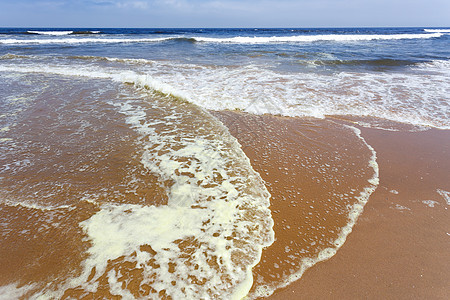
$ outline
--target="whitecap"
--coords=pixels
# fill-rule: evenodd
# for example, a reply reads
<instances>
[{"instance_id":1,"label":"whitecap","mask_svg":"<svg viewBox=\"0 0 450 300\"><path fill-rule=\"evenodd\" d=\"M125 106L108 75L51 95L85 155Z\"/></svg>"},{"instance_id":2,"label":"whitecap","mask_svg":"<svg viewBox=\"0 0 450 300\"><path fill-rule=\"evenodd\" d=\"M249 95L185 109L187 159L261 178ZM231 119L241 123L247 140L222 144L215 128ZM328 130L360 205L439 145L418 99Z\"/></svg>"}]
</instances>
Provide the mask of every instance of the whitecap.
<instances>
[{"instance_id":1,"label":"whitecap","mask_svg":"<svg viewBox=\"0 0 450 300\"><path fill-rule=\"evenodd\" d=\"M38 31L28 30L30 31L26 31L31 34L46 35L59 36L72 34L74 32L72 31Z\"/></svg>"}]
</instances>

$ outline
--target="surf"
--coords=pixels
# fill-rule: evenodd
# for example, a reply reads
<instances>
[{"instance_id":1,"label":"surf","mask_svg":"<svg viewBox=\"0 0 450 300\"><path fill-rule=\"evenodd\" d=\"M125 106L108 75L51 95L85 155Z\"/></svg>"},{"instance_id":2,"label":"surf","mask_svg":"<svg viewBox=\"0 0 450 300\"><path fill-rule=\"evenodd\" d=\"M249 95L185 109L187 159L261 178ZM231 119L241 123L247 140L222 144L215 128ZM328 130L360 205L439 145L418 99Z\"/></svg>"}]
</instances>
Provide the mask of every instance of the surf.
<instances>
[{"instance_id":1,"label":"surf","mask_svg":"<svg viewBox=\"0 0 450 300\"><path fill-rule=\"evenodd\" d=\"M450 127L447 116L449 108L448 103L440 101L448 94L442 83L447 81L449 67L446 61L438 61L411 65L409 73L340 72L336 74L283 74L255 66L209 68L186 64L178 64L136 59L87 58L88 61L107 64L101 67L87 66L66 66L64 62L51 66L28 65L0 66L0 71L31 72L110 79L117 82L129 83L183 99L205 109L216 110L240 110L255 114L267 113L293 117L307 116L320 118L343 115L367 117L371 116L415 126L428 126L445 129ZM138 67L137 71L126 70L128 64L134 64ZM118 69L112 68L107 63L115 63L124 64ZM6 56L11 61L21 58ZM266 82L272 82L271 89L267 88ZM158 73L162 69L166 70L164 74ZM433 81L428 80L429 76L433 76ZM210 101L210 99L220 99L220 101ZM218 77L225 79L217 81Z\"/></svg>"},{"instance_id":2,"label":"surf","mask_svg":"<svg viewBox=\"0 0 450 300\"><path fill-rule=\"evenodd\" d=\"M262 250L273 242L273 236L269 194L259 174L255 172L236 139L231 136L223 125L207 112L194 105L171 96L117 82L118 93L103 88L110 78L66 79L60 86L44 86L42 91L54 90L51 98L37 92L27 108L32 109L35 104L56 106L57 119L44 117L29 120L30 131L50 129L51 141L44 135L28 132L21 134L14 128L8 131L12 143L25 143L29 137L37 144L45 143L49 148L65 155L50 155L40 154L26 166L15 165L1 171L9 177L2 181L3 198L9 201L0 203L0 212L15 216L32 211L28 224L34 224L38 231L35 235L46 240L48 231L57 236L62 229L74 232L71 236L83 251L78 253L71 271L57 269L48 275L60 278L49 285L36 278L23 293L23 297L67 297L119 295L130 298L168 296L175 298L203 298L216 297L240 299L247 294L252 284L252 269L259 261ZM76 99L69 96L84 84L92 94L77 105L77 113L66 109ZM85 217L73 217L66 225L44 230L49 220L80 215ZM10 160L33 151L33 147L29 145L9 152L3 159ZM81 157L97 152L103 165L113 164L111 172ZM20 182L21 189L9 189L11 181L24 172L34 173ZM115 138L89 135L90 130L127 133ZM28 238L28 229L19 234L12 230L6 233L5 240ZM28 74L28 80L36 89L46 75ZM101 153L108 153L112 144L120 154L120 162ZM79 158L75 160L67 159L68 151L65 147L68 143ZM93 173L103 180L98 183L86 181ZM39 186L32 185L36 174L40 174ZM58 187L68 183L72 186L69 191ZM96 98L103 94L110 99L103 102ZM5 217L5 224L12 224L15 218ZM99 122L98 117L109 116L106 122ZM58 171L51 168L56 164L62 166ZM71 131L70 139L62 133ZM133 277L136 272L142 273L142 277ZM58 97L64 88L65 97ZM90 125L78 127L85 122ZM43 166L42 160L49 162Z\"/></svg>"}]
</instances>

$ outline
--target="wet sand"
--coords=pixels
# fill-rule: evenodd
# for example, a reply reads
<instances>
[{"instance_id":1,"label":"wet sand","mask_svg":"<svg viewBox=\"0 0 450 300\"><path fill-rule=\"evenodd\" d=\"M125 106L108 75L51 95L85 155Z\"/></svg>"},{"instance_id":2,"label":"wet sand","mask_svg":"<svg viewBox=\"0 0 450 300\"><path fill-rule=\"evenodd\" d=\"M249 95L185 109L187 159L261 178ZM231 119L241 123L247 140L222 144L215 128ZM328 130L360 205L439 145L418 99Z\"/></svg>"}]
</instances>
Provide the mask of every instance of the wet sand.
<instances>
[{"instance_id":1,"label":"wet sand","mask_svg":"<svg viewBox=\"0 0 450 300\"><path fill-rule=\"evenodd\" d=\"M450 287L448 279L450 275L450 213L446 199L435 190L450 191L450 131L432 130L421 132L390 132L381 130L361 128L363 137L375 149L380 170L380 185L371 197L352 232L344 245L334 257L309 269L300 280L277 292L269 299L450 299ZM424 202L428 200L437 202Z\"/></svg>"},{"instance_id":2,"label":"wet sand","mask_svg":"<svg viewBox=\"0 0 450 300\"><path fill-rule=\"evenodd\" d=\"M306 270L301 279L274 293L269 299L448 299L450 295L448 280L450 273L450 227L448 205L444 195L439 194L438 190L450 191L450 131L437 130L433 129L421 132L397 132L357 127L362 131L361 136L376 150L379 169L379 186L370 198L346 242L331 259L321 262ZM272 164L270 168L257 157L259 147L272 143L273 135L268 131L264 134L244 135L242 127L249 131L262 132L265 126L279 126L288 129L304 125L310 121L267 116L257 117L228 112L218 116L229 128L231 133L237 137L253 166L265 180L272 195L272 208L275 223L274 230L278 241L289 234L284 223L276 222L283 216L295 214L291 207L280 205L281 201L275 186L286 179L296 177L283 167L296 162L287 163L283 166L276 166L280 163L278 151L272 151ZM271 272L267 259L276 263L281 260L279 256L266 254L274 251L271 247L265 250L261 264L254 269L254 275L258 279L258 272ZM342 123L339 119L327 121ZM288 134L284 134L285 138L291 139ZM262 139L255 144L255 138ZM275 254L282 251L274 250Z\"/></svg>"}]
</instances>

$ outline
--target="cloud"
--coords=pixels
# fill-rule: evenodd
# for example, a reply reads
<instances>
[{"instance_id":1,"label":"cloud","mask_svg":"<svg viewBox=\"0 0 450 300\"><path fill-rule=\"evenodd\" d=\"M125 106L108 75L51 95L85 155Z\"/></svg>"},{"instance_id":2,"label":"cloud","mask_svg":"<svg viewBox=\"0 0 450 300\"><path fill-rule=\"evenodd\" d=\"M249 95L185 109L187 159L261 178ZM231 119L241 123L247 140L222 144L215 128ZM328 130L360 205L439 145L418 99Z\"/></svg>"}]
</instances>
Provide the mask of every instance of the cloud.
<instances>
[{"instance_id":1,"label":"cloud","mask_svg":"<svg viewBox=\"0 0 450 300\"><path fill-rule=\"evenodd\" d=\"M123 8L140 9L145 10L149 8L149 2L147 1L121 1L114 4L119 8Z\"/></svg>"},{"instance_id":2,"label":"cloud","mask_svg":"<svg viewBox=\"0 0 450 300\"><path fill-rule=\"evenodd\" d=\"M110 1L89 1L89 3L95 6L114 6L115 4L114 2Z\"/></svg>"}]
</instances>

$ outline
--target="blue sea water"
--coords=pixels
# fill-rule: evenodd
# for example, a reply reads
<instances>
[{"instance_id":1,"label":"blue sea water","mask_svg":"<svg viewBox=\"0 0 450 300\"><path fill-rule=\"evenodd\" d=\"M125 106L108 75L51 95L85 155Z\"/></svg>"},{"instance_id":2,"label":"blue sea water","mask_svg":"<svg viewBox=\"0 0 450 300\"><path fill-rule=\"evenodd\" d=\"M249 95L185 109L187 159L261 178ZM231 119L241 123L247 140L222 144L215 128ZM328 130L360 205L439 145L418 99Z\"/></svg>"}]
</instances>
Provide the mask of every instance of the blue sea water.
<instances>
[{"instance_id":1,"label":"blue sea water","mask_svg":"<svg viewBox=\"0 0 450 300\"><path fill-rule=\"evenodd\" d=\"M300 72L303 65L312 62L324 65L332 70L343 68L378 70L385 68L403 67L418 63L449 59L449 29L442 28L438 30L419 28L373 28L267 29L124 29L80 28L64 28L60 29L38 28L29 29L19 28L0 28L1 45L1 54L11 53L25 55L87 55L166 60L204 64L226 65L258 63L273 64L282 68ZM56 35L58 31L69 34L60 36Z\"/></svg>"},{"instance_id":2,"label":"blue sea water","mask_svg":"<svg viewBox=\"0 0 450 300\"><path fill-rule=\"evenodd\" d=\"M292 192L291 207L304 217L298 239L282 246L270 280L258 276L252 297L264 296L300 277L306 268L333 255L344 242L368 198L378 184L378 169L375 152L356 128L332 122L337 118L350 119L362 126L394 130L450 129L450 28L248 28L224 29L18 28L0 28L0 234L1 264L5 266L0 272L0 298L23 298L100 297L198 299L231 299L244 297L253 285L252 269L260 260L263 249L275 241L269 193L266 184L277 185L278 181L267 183L254 169L238 142L216 116L214 112L233 111L246 112L248 116L269 114L313 120L302 127L300 143L294 144L308 157L294 156L276 144L268 145L269 158L275 150L296 162L293 178L301 172L319 186L313 200L304 198L300 187L292 185L287 192ZM267 128L267 133L276 136L286 128Z\"/></svg>"},{"instance_id":3,"label":"blue sea water","mask_svg":"<svg viewBox=\"0 0 450 300\"><path fill-rule=\"evenodd\" d=\"M239 109L254 113L269 113L296 116L355 115L378 117L412 124L448 128L448 76L450 53L450 33L448 28L389 28L247 29L124 29L82 28L1 28L0 33L0 54L2 71L10 68L19 70L23 66L33 67L50 72L56 71L51 67L63 64L70 70L79 69L79 74L90 71L81 69L97 64L101 58L110 59L101 68L117 68L115 74L125 70L147 75L154 81L170 86L173 92L206 109ZM130 59L140 59L142 64L132 63ZM214 78L226 78L227 87L223 87L224 81ZM400 104L408 109L404 112L398 108ZM263 89L267 91L264 96L259 95ZM123 59L121 67L116 59ZM272 88L278 84L283 86L277 89ZM22 56L9 59L11 55ZM144 59L149 63L143 67ZM258 95L256 101L252 95Z\"/></svg>"}]
</instances>

